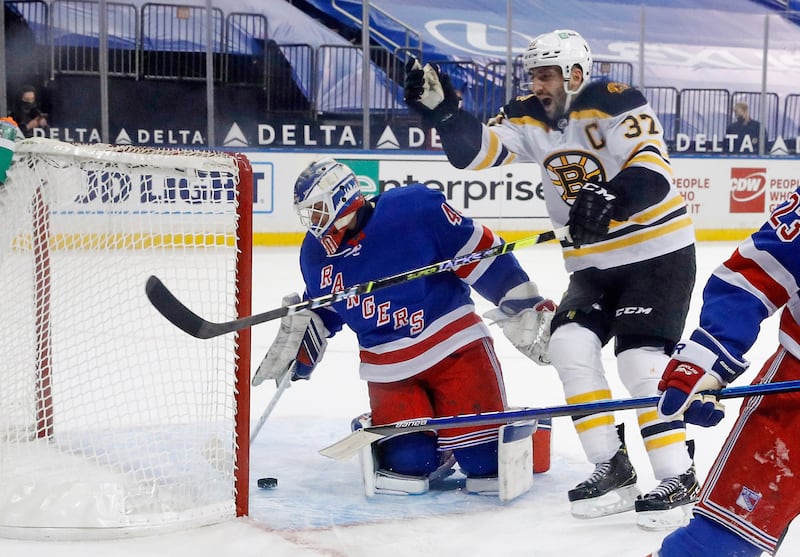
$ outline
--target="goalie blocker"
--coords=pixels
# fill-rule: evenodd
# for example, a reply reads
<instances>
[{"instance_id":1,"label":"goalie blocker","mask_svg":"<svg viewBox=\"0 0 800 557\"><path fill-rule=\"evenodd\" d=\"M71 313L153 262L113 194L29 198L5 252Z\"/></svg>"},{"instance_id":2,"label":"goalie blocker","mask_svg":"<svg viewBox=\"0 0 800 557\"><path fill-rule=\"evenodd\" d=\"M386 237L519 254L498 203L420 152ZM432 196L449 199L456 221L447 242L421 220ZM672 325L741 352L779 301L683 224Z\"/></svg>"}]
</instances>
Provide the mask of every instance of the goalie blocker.
<instances>
[{"instance_id":1,"label":"goalie blocker","mask_svg":"<svg viewBox=\"0 0 800 557\"><path fill-rule=\"evenodd\" d=\"M517 422L500 426L498 442L498 477L466 478L465 488L468 492L484 495L497 495L503 501L510 501L528 491L532 485L533 474L548 472L551 462L551 437L552 419L545 419ZM361 448L359 458L365 495L371 497L377 494L398 495L418 495L426 493L433 485L455 473L455 460L451 453L443 453L439 467L428 476L411 476L380 469L376 453L377 442ZM366 412L352 421L352 431L372 426L370 414Z\"/></svg>"}]
</instances>

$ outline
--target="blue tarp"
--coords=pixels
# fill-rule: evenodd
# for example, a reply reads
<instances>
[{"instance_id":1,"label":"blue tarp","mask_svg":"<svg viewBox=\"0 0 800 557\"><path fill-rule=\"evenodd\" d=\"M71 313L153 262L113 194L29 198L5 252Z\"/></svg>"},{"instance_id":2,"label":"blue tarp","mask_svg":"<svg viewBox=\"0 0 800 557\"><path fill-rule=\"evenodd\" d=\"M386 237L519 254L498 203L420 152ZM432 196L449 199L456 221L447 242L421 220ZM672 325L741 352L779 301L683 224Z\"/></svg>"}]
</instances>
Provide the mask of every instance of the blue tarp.
<instances>
[{"instance_id":1,"label":"blue tarp","mask_svg":"<svg viewBox=\"0 0 800 557\"><path fill-rule=\"evenodd\" d=\"M374 13L370 25L379 33L400 44L402 27L394 18L422 35L424 58L431 59L469 60L483 64L506 60L507 30L507 5L512 5L512 55L520 54L535 35L557 28L570 28L579 31L589 41L596 59L629 62L635 66L634 83L639 85L639 43L644 35L644 85L684 88L722 88L734 91L759 91L761 85L764 45L764 14L774 14L769 19L768 89L782 95L800 91L797 75L800 70L800 27L776 14L775 10L752 0L625 0L614 2L600 2L588 0L515 0L508 2L493 0L372 0L371 4L390 15L393 19ZM347 12L361 19L361 0L309 0L315 5L343 22L349 21L341 12Z\"/></svg>"}]
</instances>

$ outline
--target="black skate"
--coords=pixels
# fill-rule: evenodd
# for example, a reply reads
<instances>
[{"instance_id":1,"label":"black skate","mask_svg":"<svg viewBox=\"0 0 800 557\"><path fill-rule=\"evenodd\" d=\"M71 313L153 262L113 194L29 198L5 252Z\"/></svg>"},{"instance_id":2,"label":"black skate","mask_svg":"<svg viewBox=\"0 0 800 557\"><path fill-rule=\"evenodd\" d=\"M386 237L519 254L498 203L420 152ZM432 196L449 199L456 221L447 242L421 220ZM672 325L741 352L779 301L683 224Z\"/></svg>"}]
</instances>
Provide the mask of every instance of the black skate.
<instances>
[{"instance_id":1,"label":"black skate","mask_svg":"<svg viewBox=\"0 0 800 557\"><path fill-rule=\"evenodd\" d=\"M624 428L622 424L617 427L622 445L611 460L597 464L594 471L589 478L568 492L572 515L578 518L595 518L632 510L637 497L641 494L636 484L637 475L628 457L627 449L624 440Z\"/></svg>"},{"instance_id":2,"label":"black skate","mask_svg":"<svg viewBox=\"0 0 800 557\"><path fill-rule=\"evenodd\" d=\"M673 529L685 525L691 517L691 511L694 504L698 499L699 488L694 463L685 473L662 480L656 488L637 499L635 503L635 508L637 515L637 523L640 528L647 530L660 530ZM688 441L689 454L693 457L694 449L693 441Z\"/></svg>"}]
</instances>

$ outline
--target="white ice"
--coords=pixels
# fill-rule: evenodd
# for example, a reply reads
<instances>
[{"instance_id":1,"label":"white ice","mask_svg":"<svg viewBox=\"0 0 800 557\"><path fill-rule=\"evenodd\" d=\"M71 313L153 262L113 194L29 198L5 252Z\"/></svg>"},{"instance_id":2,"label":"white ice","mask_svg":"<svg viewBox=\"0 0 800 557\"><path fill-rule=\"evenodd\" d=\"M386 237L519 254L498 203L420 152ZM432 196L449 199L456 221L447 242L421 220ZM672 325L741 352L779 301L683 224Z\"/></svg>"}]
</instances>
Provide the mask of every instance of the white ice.
<instances>
[{"instance_id":1,"label":"white ice","mask_svg":"<svg viewBox=\"0 0 800 557\"><path fill-rule=\"evenodd\" d=\"M590 555L594 557L644 556L658 547L665 532L646 532L636 527L634 512L585 521L570 517L566 491L591 473L592 466L585 461L569 418L554 419L551 470L536 476L532 490L520 498L505 504L492 497L465 494L454 479L449 489L420 496L377 496L368 500L362 493L357 458L342 463L320 456L316 451L348 434L350 419L368 409L365 385L357 377L357 350L354 336L346 330L330 341L325 359L309 382L294 383L284 394L251 449L250 516L185 532L109 541L69 542L0 540L0 554L4 557L117 557L190 555L194 557L233 555L241 557L349 556L413 557L544 556ZM520 406L563 405L563 393L553 368L532 365L495 331L495 342L504 370L510 404ZM257 248L255 257L254 312L279 307L282 295L301 288L296 248ZM567 282L558 246L540 245L515 252L544 294L558 299ZM735 417L738 401L728 400L725 422L710 430L690 426L689 435L697 441L696 463L700 476L704 478ZM693 328L697 323L702 285L713 269L733 251L734 242L701 243L698 248L698 286L695 290L686 329ZM618 412L618 421L626 422L629 449L643 492L655 486L632 411ZM754 365L736 384L746 385L777 345L777 320L773 317L764 324L759 340L747 356ZM275 334L278 323L270 322L253 328L253 366L257 366ZM264 383L252 392L252 419L254 423L275 393L274 383ZM603 359L616 398L628 398L616 375L613 354L607 346ZM791 528L778 555L800 555L800 534ZM255 480L260 477L278 477L278 488L259 491ZM476 296L479 313L491 308L489 303Z\"/></svg>"}]
</instances>

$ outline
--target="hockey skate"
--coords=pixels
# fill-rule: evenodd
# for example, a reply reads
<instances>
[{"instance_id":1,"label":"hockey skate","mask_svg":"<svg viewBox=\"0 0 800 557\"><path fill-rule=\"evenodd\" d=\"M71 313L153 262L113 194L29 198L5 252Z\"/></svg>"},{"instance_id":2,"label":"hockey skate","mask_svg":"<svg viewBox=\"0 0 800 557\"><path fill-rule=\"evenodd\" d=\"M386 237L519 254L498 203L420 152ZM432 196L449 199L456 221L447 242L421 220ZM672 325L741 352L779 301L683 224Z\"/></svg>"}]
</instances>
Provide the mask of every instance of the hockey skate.
<instances>
[{"instance_id":1,"label":"hockey skate","mask_svg":"<svg viewBox=\"0 0 800 557\"><path fill-rule=\"evenodd\" d=\"M571 514L577 518L588 519L624 512L633 509L640 492L636 484L637 475L629 459L627 450L624 440L624 430L621 424L618 429L622 444L615 455L608 461L597 464L594 471L589 478L568 492L569 499L571 503Z\"/></svg>"},{"instance_id":2,"label":"hockey skate","mask_svg":"<svg viewBox=\"0 0 800 557\"><path fill-rule=\"evenodd\" d=\"M695 468L693 464L685 473L662 480L656 488L637 499L635 505L637 524L642 529L652 531L673 529L687 524L691 517L691 513L694 503L698 500L699 484L696 477Z\"/></svg>"}]
</instances>

